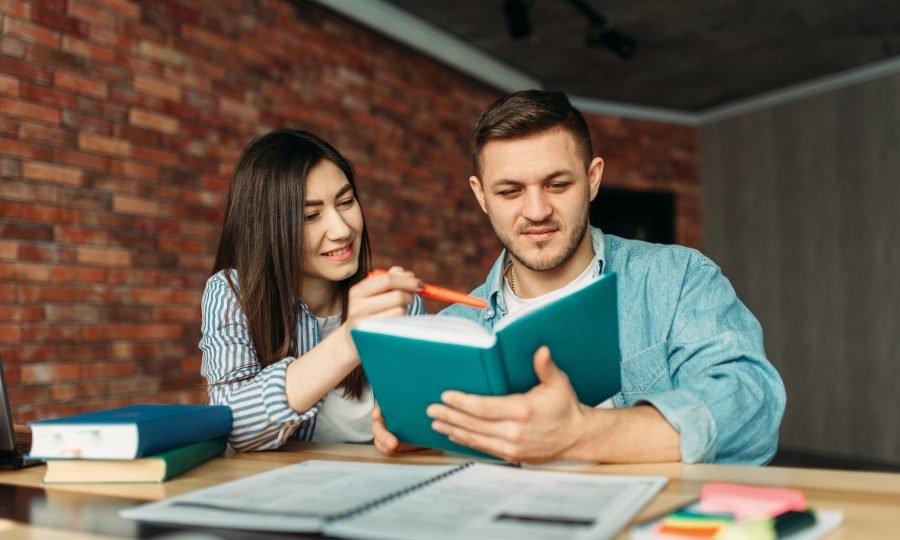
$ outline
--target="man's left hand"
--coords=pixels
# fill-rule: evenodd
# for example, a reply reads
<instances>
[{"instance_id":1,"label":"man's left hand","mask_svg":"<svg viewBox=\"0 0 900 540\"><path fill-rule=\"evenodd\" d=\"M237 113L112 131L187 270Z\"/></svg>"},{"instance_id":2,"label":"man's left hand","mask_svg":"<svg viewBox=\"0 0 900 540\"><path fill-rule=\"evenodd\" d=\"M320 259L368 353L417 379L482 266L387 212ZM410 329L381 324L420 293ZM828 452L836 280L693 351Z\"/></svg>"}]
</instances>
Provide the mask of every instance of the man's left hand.
<instances>
[{"instance_id":1,"label":"man's left hand","mask_svg":"<svg viewBox=\"0 0 900 540\"><path fill-rule=\"evenodd\" d=\"M540 463L574 457L572 453L584 431L582 424L586 415L586 407L579 403L567 376L553 363L548 347L542 347L534 354L534 368L540 383L527 393L504 396L487 397L452 391L444 391L441 398L444 404L432 404L426 411L434 420L432 428L448 436L454 442L514 462Z\"/></svg>"}]
</instances>

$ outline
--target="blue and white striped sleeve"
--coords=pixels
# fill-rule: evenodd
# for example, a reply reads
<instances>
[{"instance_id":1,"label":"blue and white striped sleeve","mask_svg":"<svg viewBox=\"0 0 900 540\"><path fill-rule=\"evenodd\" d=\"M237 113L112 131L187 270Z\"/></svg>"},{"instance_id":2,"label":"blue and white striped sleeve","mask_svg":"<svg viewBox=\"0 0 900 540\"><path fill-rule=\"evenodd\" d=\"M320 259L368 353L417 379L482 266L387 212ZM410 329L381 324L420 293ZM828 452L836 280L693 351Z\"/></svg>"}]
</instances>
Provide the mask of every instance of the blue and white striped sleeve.
<instances>
[{"instance_id":1,"label":"blue and white striped sleeve","mask_svg":"<svg viewBox=\"0 0 900 540\"><path fill-rule=\"evenodd\" d=\"M285 388L287 366L295 359L290 356L262 369L249 333L245 316L239 306L235 295L220 272L208 280L202 298L202 336L199 346L202 351L201 373L207 379L210 404L230 406L233 414L233 426L228 442L236 451L266 450L281 447L302 422L312 419L318 412L320 403L299 415L288 406Z\"/></svg>"},{"instance_id":2,"label":"blue and white striped sleeve","mask_svg":"<svg viewBox=\"0 0 900 540\"><path fill-rule=\"evenodd\" d=\"M413 297L413 302L407 306L407 312L408 316L412 316L423 315L426 313L424 304L419 295L415 294Z\"/></svg>"}]
</instances>

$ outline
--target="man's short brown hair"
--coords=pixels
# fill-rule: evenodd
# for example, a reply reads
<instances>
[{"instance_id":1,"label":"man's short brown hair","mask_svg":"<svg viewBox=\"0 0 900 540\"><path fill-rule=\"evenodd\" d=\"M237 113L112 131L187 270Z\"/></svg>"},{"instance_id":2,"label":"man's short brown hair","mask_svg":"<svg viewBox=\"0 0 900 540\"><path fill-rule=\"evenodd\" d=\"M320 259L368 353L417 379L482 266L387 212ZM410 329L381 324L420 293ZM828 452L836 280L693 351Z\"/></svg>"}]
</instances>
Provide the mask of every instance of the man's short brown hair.
<instances>
[{"instance_id":1,"label":"man's short brown hair","mask_svg":"<svg viewBox=\"0 0 900 540\"><path fill-rule=\"evenodd\" d=\"M569 132L573 137L587 169L593 156L593 150L588 126L581 113L573 107L565 93L553 91L528 90L514 93L498 99L481 114L473 130L472 145L472 157L475 174L481 177L480 156L485 145L490 141L515 139L535 135L559 127Z\"/></svg>"}]
</instances>

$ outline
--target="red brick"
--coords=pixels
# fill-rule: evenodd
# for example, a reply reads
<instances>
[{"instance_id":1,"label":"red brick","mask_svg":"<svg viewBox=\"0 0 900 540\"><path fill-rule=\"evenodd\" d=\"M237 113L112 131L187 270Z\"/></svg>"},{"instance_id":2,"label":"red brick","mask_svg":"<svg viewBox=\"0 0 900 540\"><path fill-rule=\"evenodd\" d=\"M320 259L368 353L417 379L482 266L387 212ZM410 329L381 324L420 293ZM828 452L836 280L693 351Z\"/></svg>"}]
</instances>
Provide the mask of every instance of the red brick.
<instances>
[{"instance_id":1,"label":"red brick","mask_svg":"<svg viewBox=\"0 0 900 540\"><path fill-rule=\"evenodd\" d=\"M129 161L114 160L111 164L111 172L112 174L151 180L158 180L160 177L160 171L158 167Z\"/></svg>"},{"instance_id":2,"label":"red brick","mask_svg":"<svg viewBox=\"0 0 900 540\"><path fill-rule=\"evenodd\" d=\"M0 109L6 115L23 118L28 118L54 124L60 123L60 111L57 109L35 104L28 102L4 97L0 97Z\"/></svg>"},{"instance_id":3,"label":"red brick","mask_svg":"<svg viewBox=\"0 0 900 540\"><path fill-rule=\"evenodd\" d=\"M170 47L149 41L141 40L138 45L137 52L140 55L152 60L165 64L177 66L182 66L185 61L184 55L180 52Z\"/></svg>"},{"instance_id":4,"label":"red brick","mask_svg":"<svg viewBox=\"0 0 900 540\"><path fill-rule=\"evenodd\" d=\"M179 123L177 119L149 111L132 108L129 114L129 123L136 126L171 134L178 132Z\"/></svg>"},{"instance_id":5,"label":"red brick","mask_svg":"<svg viewBox=\"0 0 900 540\"><path fill-rule=\"evenodd\" d=\"M16 286L12 284L6 283L0 283L0 301L5 302L10 302L16 299Z\"/></svg>"},{"instance_id":6,"label":"red brick","mask_svg":"<svg viewBox=\"0 0 900 540\"><path fill-rule=\"evenodd\" d=\"M80 149L98 152L98 153L118 155L127 155L131 154L131 144L130 142L100 135L85 133L79 134L78 145Z\"/></svg>"},{"instance_id":7,"label":"red brick","mask_svg":"<svg viewBox=\"0 0 900 540\"><path fill-rule=\"evenodd\" d=\"M44 319L44 308L41 306L7 306L0 310L0 321L7 322L36 321L40 321Z\"/></svg>"},{"instance_id":8,"label":"red brick","mask_svg":"<svg viewBox=\"0 0 900 540\"><path fill-rule=\"evenodd\" d=\"M23 41L13 37L4 35L0 32L0 54L5 55L8 57L19 59L24 58L26 54L28 44Z\"/></svg>"},{"instance_id":9,"label":"red brick","mask_svg":"<svg viewBox=\"0 0 900 540\"><path fill-rule=\"evenodd\" d=\"M135 158L141 159L153 163L166 166L175 167L184 166L186 161L185 156L172 152L144 146L135 146L132 153Z\"/></svg>"},{"instance_id":10,"label":"red brick","mask_svg":"<svg viewBox=\"0 0 900 540\"><path fill-rule=\"evenodd\" d=\"M140 5L136 2L128 0L94 0L94 4L100 5L112 11L130 18L138 18L141 12Z\"/></svg>"},{"instance_id":11,"label":"red brick","mask_svg":"<svg viewBox=\"0 0 900 540\"><path fill-rule=\"evenodd\" d=\"M55 206L41 205L25 205L22 209L22 215L23 219L45 223L64 224L74 224L78 222L78 212L72 209Z\"/></svg>"},{"instance_id":12,"label":"red brick","mask_svg":"<svg viewBox=\"0 0 900 540\"><path fill-rule=\"evenodd\" d=\"M169 306L165 307L153 307L153 318L158 321L165 322L196 322L198 325L201 318L201 313L199 309L195 307L176 307Z\"/></svg>"},{"instance_id":13,"label":"red brick","mask_svg":"<svg viewBox=\"0 0 900 540\"><path fill-rule=\"evenodd\" d=\"M77 138L75 132L62 127L52 126L46 124L31 122L22 122L18 131L18 135L21 140L55 144L60 145L74 145Z\"/></svg>"},{"instance_id":14,"label":"red brick","mask_svg":"<svg viewBox=\"0 0 900 540\"><path fill-rule=\"evenodd\" d=\"M225 98L220 98L218 103L220 113L224 115L230 116L244 120L254 122L259 120L259 110L251 105Z\"/></svg>"},{"instance_id":15,"label":"red brick","mask_svg":"<svg viewBox=\"0 0 900 540\"><path fill-rule=\"evenodd\" d=\"M28 83L22 85L22 96L34 101L38 101L47 104L52 104L60 107L73 108L77 103L77 97L72 94L63 92L49 88Z\"/></svg>"},{"instance_id":16,"label":"red brick","mask_svg":"<svg viewBox=\"0 0 900 540\"><path fill-rule=\"evenodd\" d=\"M43 84L48 84L51 80L53 71L51 69L4 55L0 55L0 73L17 76L23 80L29 80Z\"/></svg>"},{"instance_id":17,"label":"red brick","mask_svg":"<svg viewBox=\"0 0 900 540\"><path fill-rule=\"evenodd\" d=\"M103 283L106 279L108 270L104 268L72 266L55 266L50 269L50 279L54 282ZM76 299L82 298L76 290Z\"/></svg>"},{"instance_id":18,"label":"red brick","mask_svg":"<svg viewBox=\"0 0 900 540\"><path fill-rule=\"evenodd\" d=\"M110 249L87 247L77 247L78 263L89 264L94 264L104 266L126 266L131 264L131 255L128 251L119 249Z\"/></svg>"},{"instance_id":19,"label":"red brick","mask_svg":"<svg viewBox=\"0 0 900 540\"><path fill-rule=\"evenodd\" d=\"M75 251L70 247L54 245L32 244L24 244L19 247L19 259L24 261L47 262L74 262L75 258Z\"/></svg>"},{"instance_id":20,"label":"red brick","mask_svg":"<svg viewBox=\"0 0 900 540\"><path fill-rule=\"evenodd\" d=\"M14 95L18 95L20 90L20 84L18 79L14 77L8 76L0 73L0 93L5 94Z\"/></svg>"},{"instance_id":21,"label":"red brick","mask_svg":"<svg viewBox=\"0 0 900 540\"><path fill-rule=\"evenodd\" d=\"M81 185L83 176L82 170L75 168L37 162L25 162L22 167L24 177L33 180L37 180L69 185Z\"/></svg>"},{"instance_id":22,"label":"red brick","mask_svg":"<svg viewBox=\"0 0 900 540\"><path fill-rule=\"evenodd\" d=\"M0 280L29 281L48 281L50 274L50 268L44 265L25 263L6 263L4 262L0 264Z\"/></svg>"},{"instance_id":23,"label":"red brick","mask_svg":"<svg viewBox=\"0 0 900 540\"><path fill-rule=\"evenodd\" d=\"M18 245L16 242L6 241L0 241L0 259L16 259L18 251ZM2 230L3 225L0 223L0 230Z\"/></svg>"},{"instance_id":24,"label":"red brick","mask_svg":"<svg viewBox=\"0 0 900 540\"><path fill-rule=\"evenodd\" d=\"M124 196L114 195L112 205L113 211L123 213L154 216L159 215L159 204L155 201Z\"/></svg>"},{"instance_id":25,"label":"red brick","mask_svg":"<svg viewBox=\"0 0 900 540\"><path fill-rule=\"evenodd\" d=\"M118 378L133 375L135 371L133 362L100 362L96 363L82 364L82 376L85 378Z\"/></svg>"},{"instance_id":26,"label":"red brick","mask_svg":"<svg viewBox=\"0 0 900 540\"><path fill-rule=\"evenodd\" d=\"M41 363L39 364L28 364L20 366L21 372L21 379L23 383L52 383L57 381L72 380L76 380L80 378L80 367L78 363Z\"/></svg>"},{"instance_id":27,"label":"red brick","mask_svg":"<svg viewBox=\"0 0 900 540\"><path fill-rule=\"evenodd\" d=\"M21 212L22 204L8 200L4 200L0 199L0 217L18 218L21 216Z\"/></svg>"},{"instance_id":28,"label":"red brick","mask_svg":"<svg viewBox=\"0 0 900 540\"><path fill-rule=\"evenodd\" d=\"M52 322L72 322L76 323L86 321L96 321L100 318L101 306L93 305L48 305L46 309L46 320Z\"/></svg>"},{"instance_id":29,"label":"red brick","mask_svg":"<svg viewBox=\"0 0 900 540\"><path fill-rule=\"evenodd\" d=\"M15 325L0 325L0 343L12 343L21 341L22 333L20 327Z\"/></svg>"},{"instance_id":30,"label":"red brick","mask_svg":"<svg viewBox=\"0 0 900 540\"><path fill-rule=\"evenodd\" d=\"M135 74L133 81L133 87L140 92L157 97L174 101L181 101L182 97L182 92L181 88L175 85L157 78Z\"/></svg>"},{"instance_id":31,"label":"red brick","mask_svg":"<svg viewBox=\"0 0 900 540\"><path fill-rule=\"evenodd\" d=\"M108 95L108 88L106 83L97 80L84 77L63 71L56 71L54 75L54 86L72 91L81 94L85 94L100 98L106 98Z\"/></svg>"},{"instance_id":32,"label":"red brick","mask_svg":"<svg viewBox=\"0 0 900 540\"><path fill-rule=\"evenodd\" d=\"M20 285L18 289L18 302L70 302L75 300L77 289L70 287L63 287L39 285Z\"/></svg>"},{"instance_id":33,"label":"red brick","mask_svg":"<svg viewBox=\"0 0 900 540\"><path fill-rule=\"evenodd\" d=\"M0 136L0 155L6 155L29 159L33 159L47 161L51 158L52 152L50 148Z\"/></svg>"},{"instance_id":34,"label":"red brick","mask_svg":"<svg viewBox=\"0 0 900 540\"><path fill-rule=\"evenodd\" d=\"M70 35L64 35L62 38L62 50L75 55L92 60L104 63L113 63L116 59L116 53L113 49L97 45L77 38Z\"/></svg>"},{"instance_id":35,"label":"red brick","mask_svg":"<svg viewBox=\"0 0 900 540\"><path fill-rule=\"evenodd\" d=\"M23 223L7 222L5 223L0 223L0 238L42 242L52 242L54 238L53 226L37 223Z\"/></svg>"},{"instance_id":36,"label":"red brick","mask_svg":"<svg viewBox=\"0 0 900 540\"><path fill-rule=\"evenodd\" d=\"M167 304L172 303L174 296L173 290L154 288L131 288L128 293L131 301L143 304Z\"/></svg>"},{"instance_id":37,"label":"red brick","mask_svg":"<svg viewBox=\"0 0 900 540\"><path fill-rule=\"evenodd\" d=\"M68 0L66 12L69 15L92 25L97 25L109 28L114 28L117 20L115 13L104 9L94 7L91 1L87 0Z\"/></svg>"},{"instance_id":38,"label":"red brick","mask_svg":"<svg viewBox=\"0 0 900 540\"><path fill-rule=\"evenodd\" d=\"M60 227L57 231L56 237L57 241L65 243L84 244L108 244L110 241L110 233L104 230L80 228Z\"/></svg>"},{"instance_id":39,"label":"red brick","mask_svg":"<svg viewBox=\"0 0 900 540\"><path fill-rule=\"evenodd\" d=\"M182 326L169 324L107 324L105 325L86 325L81 327L81 338L87 340L126 339L180 338L183 332Z\"/></svg>"},{"instance_id":40,"label":"red brick","mask_svg":"<svg viewBox=\"0 0 900 540\"><path fill-rule=\"evenodd\" d=\"M40 5L35 5L32 14L32 20L41 25L47 27L63 32L82 36L87 34L87 24L80 20L46 8Z\"/></svg>"},{"instance_id":41,"label":"red brick","mask_svg":"<svg viewBox=\"0 0 900 540\"><path fill-rule=\"evenodd\" d=\"M52 48L59 48L61 41L61 37L59 33L17 18L6 16L3 21L3 33L20 38L28 42L37 43Z\"/></svg>"},{"instance_id":42,"label":"red brick","mask_svg":"<svg viewBox=\"0 0 900 540\"><path fill-rule=\"evenodd\" d=\"M210 80L190 71L184 71L167 66L164 69L164 78L180 85L192 88L206 92L212 91L212 84Z\"/></svg>"},{"instance_id":43,"label":"red brick","mask_svg":"<svg viewBox=\"0 0 900 540\"><path fill-rule=\"evenodd\" d=\"M0 0L0 12L1 12L20 17L26 19L30 19L31 15L31 6L29 3L19 0Z\"/></svg>"},{"instance_id":44,"label":"red brick","mask_svg":"<svg viewBox=\"0 0 900 540\"><path fill-rule=\"evenodd\" d=\"M20 345L4 353L3 360L9 363L41 362L58 358L57 346L44 344L37 345Z\"/></svg>"},{"instance_id":45,"label":"red brick","mask_svg":"<svg viewBox=\"0 0 900 540\"><path fill-rule=\"evenodd\" d=\"M4 135L15 136L19 127L20 120L8 117L0 116L0 135Z\"/></svg>"},{"instance_id":46,"label":"red brick","mask_svg":"<svg viewBox=\"0 0 900 540\"><path fill-rule=\"evenodd\" d=\"M109 158L92 155L77 151L56 148L53 152L53 160L59 163L67 164L101 172L105 172L109 170L110 162Z\"/></svg>"}]
</instances>

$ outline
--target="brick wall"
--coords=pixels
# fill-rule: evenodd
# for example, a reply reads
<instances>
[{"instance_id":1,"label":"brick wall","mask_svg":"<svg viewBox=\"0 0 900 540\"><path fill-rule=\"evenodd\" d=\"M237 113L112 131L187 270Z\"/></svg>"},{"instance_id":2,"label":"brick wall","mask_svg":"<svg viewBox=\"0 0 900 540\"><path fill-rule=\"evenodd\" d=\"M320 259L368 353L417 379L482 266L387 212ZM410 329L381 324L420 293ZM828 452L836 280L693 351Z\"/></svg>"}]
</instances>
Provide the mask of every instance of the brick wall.
<instances>
[{"instance_id":1,"label":"brick wall","mask_svg":"<svg viewBox=\"0 0 900 540\"><path fill-rule=\"evenodd\" d=\"M280 0L156 0L150 3L125 0L0 0L0 347L17 422L136 402L198 402L204 398L199 371L199 298L211 268L230 171L241 148L256 134L284 126L306 128L330 140L355 163L378 265L403 264L434 281L465 289L479 283L498 246L468 189L468 132L478 112L499 93L317 7ZM607 183L640 189L667 189L679 192L679 239L699 243L695 131L653 123L590 118L598 149L608 160Z\"/></svg>"}]
</instances>

